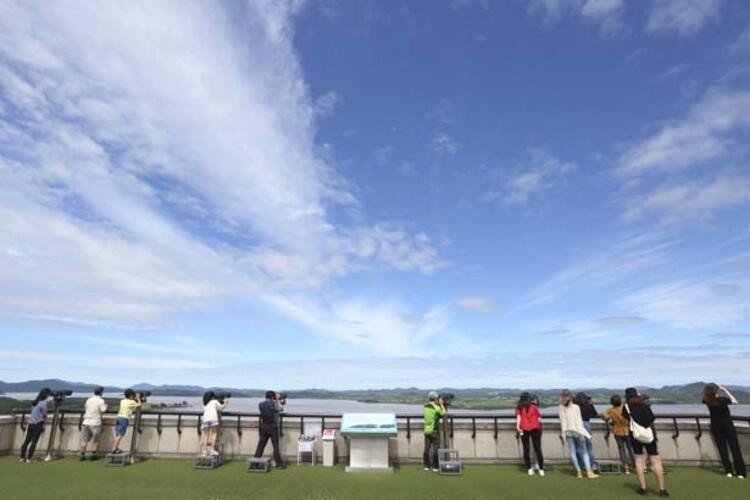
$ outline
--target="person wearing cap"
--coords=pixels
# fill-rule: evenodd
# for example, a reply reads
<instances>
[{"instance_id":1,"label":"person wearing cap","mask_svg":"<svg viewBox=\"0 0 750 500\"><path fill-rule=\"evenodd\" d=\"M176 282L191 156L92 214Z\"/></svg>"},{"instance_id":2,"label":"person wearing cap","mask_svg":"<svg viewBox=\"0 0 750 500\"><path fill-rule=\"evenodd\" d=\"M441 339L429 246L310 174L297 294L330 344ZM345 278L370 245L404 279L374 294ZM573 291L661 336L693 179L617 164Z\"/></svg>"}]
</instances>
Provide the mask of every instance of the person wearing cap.
<instances>
[{"instance_id":1,"label":"person wearing cap","mask_svg":"<svg viewBox=\"0 0 750 500\"><path fill-rule=\"evenodd\" d=\"M647 495L647 488L645 475L646 463L645 450L653 467L653 471L658 483L660 497L670 496L666 489L663 465L658 451L656 435L654 432L650 442L645 443L635 438L633 431L633 422L646 429L653 429L655 418L650 406L643 398L636 389L631 387L626 389L625 394L626 403L622 411L622 416L629 422L630 430L630 440L635 458L636 473L639 485L636 491L639 495Z\"/></svg>"},{"instance_id":2,"label":"person wearing cap","mask_svg":"<svg viewBox=\"0 0 750 500\"><path fill-rule=\"evenodd\" d=\"M424 443L423 460L424 470L429 471L431 467L434 472L439 471L438 452L440 445L439 420L447 414L447 411L443 400L435 390L428 393L428 403L424 405L424 411L423 415L424 425Z\"/></svg>"},{"instance_id":3,"label":"person wearing cap","mask_svg":"<svg viewBox=\"0 0 750 500\"><path fill-rule=\"evenodd\" d=\"M106 403L102 397L104 391L104 387L97 387L94 391L94 395L87 399L84 406L85 409L80 434L80 461L86 460L86 453L89 442L93 444L91 452L91 460L95 459L100 437L102 430L102 415L107 409Z\"/></svg>"}]
</instances>

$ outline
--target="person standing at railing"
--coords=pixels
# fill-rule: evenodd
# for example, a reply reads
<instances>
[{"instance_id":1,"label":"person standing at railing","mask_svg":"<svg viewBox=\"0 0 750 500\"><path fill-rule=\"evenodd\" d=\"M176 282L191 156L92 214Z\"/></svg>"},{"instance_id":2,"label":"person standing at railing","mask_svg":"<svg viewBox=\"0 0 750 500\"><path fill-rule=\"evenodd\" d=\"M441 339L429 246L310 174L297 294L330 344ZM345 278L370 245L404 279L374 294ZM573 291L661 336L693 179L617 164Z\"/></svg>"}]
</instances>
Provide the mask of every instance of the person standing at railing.
<instances>
[{"instance_id":1,"label":"person standing at railing","mask_svg":"<svg viewBox=\"0 0 750 500\"><path fill-rule=\"evenodd\" d=\"M635 465L639 486L636 491L639 495L647 495L647 489L645 475L646 463L645 450L653 467L653 471L658 483L660 497L668 497L669 495L666 489L663 466L658 450L657 441L653 426L655 419L654 415L650 407L636 389L631 387L626 389L625 394L626 403L622 415L629 423L629 432L631 444L635 457Z\"/></svg>"},{"instance_id":2,"label":"person standing at railing","mask_svg":"<svg viewBox=\"0 0 750 500\"><path fill-rule=\"evenodd\" d=\"M124 397L120 402L119 412L115 422L115 440L113 444L112 451L113 454L117 454L122 453L119 447L121 441L125 435L128 427L130 419L134 414L136 409L141 407L141 400L134 390L130 388L124 391Z\"/></svg>"},{"instance_id":3,"label":"person standing at railing","mask_svg":"<svg viewBox=\"0 0 750 500\"><path fill-rule=\"evenodd\" d=\"M424 423L424 441L423 460L424 470L427 471L431 470L439 473L438 450L440 446L440 434L439 427L441 418L446 416L447 412L444 401L435 390L428 393L428 403L424 405L423 419Z\"/></svg>"},{"instance_id":4,"label":"person standing at railing","mask_svg":"<svg viewBox=\"0 0 750 500\"><path fill-rule=\"evenodd\" d=\"M612 424L613 432L618 449L620 460L626 474L630 474L630 467L633 460L633 455L629 437L629 426L628 422L622 415L622 398L618 395L613 395L610 400L612 407L605 411L601 416L604 421Z\"/></svg>"},{"instance_id":5,"label":"person standing at railing","mask_svg":"<svg viewBox=\"0 0 750 500\"><path fill-rule=\"evenodd\" d=\"M97 387L94 392L93 396L87 399L84 406L85 409L81 428L80 441L80 462L85 460L88 443L93 443L93 447L91 459L95 459L101 433L102 429L102 415L106 412L107 408L106 403L102 397L104 391L104 387Z\"/></svg>"},{"instance_id":6,"label":"person standing at railing","mask_svg":"<svg viewBox=\"0 0 750 500\"><path fill-rule=\"evenodd\" d=\"M203 397L204 410L201 428L203 433L202 436L201 455L209 455L218 456L219 452L216 447L219 431L220 421L219 414L226 408L229 403L229 399L227 396L220 401L216 394L212 391L207 391Z\"/></svg>"},{"instance_id":7,"label":"person standing at railing","mask_svg":"<svg viewBox=\"0 0 750 500\"><path fill-rule=\"evenodd\" d=\"M39 439L44 430L44 425L48 411L48 404L53 401L51 389L47 388L43 388L32 402L32 409L29 422L27 426L25 439L21 447L21 456L20 461L23 463L32 463L32 458Z\"/></svg>"},{"instance_id":8,"label":"person standing at railing","mask_svg":"<svg viewBox=\"0 0 750 500\"><path fill-rule=\"evenodd\" d=\"M516 416L516 427L521 439L523 450L523 455L526 467L530 476L534 475L535 470L531 463L530 454L530 440L533 445L538 467L539 475L544 477L544 462L541 444L542 433L541 416L537 405L529 392L523 392L520 396L515 412Z\"/></svg>"},{"instance_id":9,"label":"person standing at railing","mask_svg":"<svg viewBox=\"0 0 750 500\"><path fill-rule=\"evenodd\" d=\"M586 475L590 480L600 477L593 472L587 451L586 440L591 440L591 435L584 427L579 406L573 402L573 398L572 393L566 389L561 392L559 411L559 415L561 430L569 448L570 458L576 472L577 477L582 478L580 462L582 462L586 471Z\"/></svg>"},{"instance_id":10,"label":"person standing at railing","mask_svg":"<svg viewBox=\"0 0 750 500\"><path fill-rule=\"evenodd\" d=\"M262 456L268 441L270 439L272 443L274 460L276 468L283 469L285 465L281 456L280 447L280 435L279 431L280 423L280 416L284 409L282 396L274 391L267 391L265 395L266 399L259 404L259 408L261 421L259 429L259 441L254 455L257 459Z\"/></svg>"},{"instance_id":11,"label":"person standing at railing","mask_svg":"<svg viewBox=\"0 0 750 500\"><path fill-rule=\"evenodd\" d=\"M727 477L732 477L732 463L729 458L728 448L731 452L734 463L734 473L743 480L746 476L746 467L739 444L736 431L729 408L729 404L738 404L737 400L728 389L722 385L714 383L705 384L703 396L703 403L707 405L710 415L710 423L711 431L717 446ZM719 391L723 392L727 396L718 396Z\"/></svg>"},{"instance_id":12,"label":"person standing at railing","mask_svg":"<svg viewBox=\"0 0 750 500\"><path fill-rule=\"evenodd\" d=\"M584 427L591 436L592 434L591 418L598 417L598 414L589 396L583 392L579 392L575 397L574 401L580 408ZM597 470L598 468L593 449L593 439L588 439L586 442L586 449L592 469Z\"/></svg>"}]
</instances>

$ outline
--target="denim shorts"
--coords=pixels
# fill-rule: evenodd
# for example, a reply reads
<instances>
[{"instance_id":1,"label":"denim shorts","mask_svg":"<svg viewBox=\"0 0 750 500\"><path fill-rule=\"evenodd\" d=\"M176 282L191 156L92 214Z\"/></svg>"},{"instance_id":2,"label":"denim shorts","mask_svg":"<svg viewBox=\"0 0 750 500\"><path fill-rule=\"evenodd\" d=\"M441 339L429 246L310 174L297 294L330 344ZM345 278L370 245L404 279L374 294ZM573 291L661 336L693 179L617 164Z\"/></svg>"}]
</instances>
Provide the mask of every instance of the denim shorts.
<instances>
[{"instance_id":1,"label":"denim shorts","mask_svg":"<svg viewBox=\"0 0 750 500\"><path fill-rule=\"evenodd\" d=\"M208 421L204 421L201 426L202 429L209 429L214 428L219 426L219 425L218 421L214 421L210 420Z\"/></svg>"},{"instance_id":2,"label":"denim shorts","mask_svg":"<svg viewBox=\"0 0 750 500\"><path fill-rule=\"evenodd\" d=\"M115 436L124 436L127 430L129 423L129 419L124 417L117 417L115 425Z\"/></svg>"}]
</instances>

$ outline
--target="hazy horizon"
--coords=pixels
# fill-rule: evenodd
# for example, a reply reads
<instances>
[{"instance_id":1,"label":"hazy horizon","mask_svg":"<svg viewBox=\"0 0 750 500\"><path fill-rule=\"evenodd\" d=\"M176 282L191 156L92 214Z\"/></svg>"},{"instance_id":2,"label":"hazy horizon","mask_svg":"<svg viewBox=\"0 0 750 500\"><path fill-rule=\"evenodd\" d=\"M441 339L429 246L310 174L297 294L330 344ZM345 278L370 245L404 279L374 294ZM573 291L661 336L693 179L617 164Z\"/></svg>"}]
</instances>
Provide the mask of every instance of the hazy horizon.
<instances>
[{"instance_id":1,"label":"hazy horizon","mask_svg":"<svg viewBox=\"0 0 750 500\"><path fill-rule=\"evenodd\" d=\"M446 0L442 2L298 1L0 2L0 379L63 378L117 385L128 379L203 386L367 388L405 386L588 387L663 386L695 378L748 386L750 377L750 3L709 0L687 9L679 0L636 2Z\"/></svg>"}]
</instances>

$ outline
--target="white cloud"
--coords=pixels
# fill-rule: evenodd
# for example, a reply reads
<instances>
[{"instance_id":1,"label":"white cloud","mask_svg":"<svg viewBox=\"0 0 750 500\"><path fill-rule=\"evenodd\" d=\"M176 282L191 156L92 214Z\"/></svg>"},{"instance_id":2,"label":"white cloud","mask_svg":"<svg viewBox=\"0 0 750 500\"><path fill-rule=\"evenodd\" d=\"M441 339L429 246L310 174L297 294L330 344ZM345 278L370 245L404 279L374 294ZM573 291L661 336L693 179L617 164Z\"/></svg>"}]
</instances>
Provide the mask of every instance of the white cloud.
<instances>
[{"instance_id":1,"label":"white cloud","mask_svg":"<svg viewBox=\"0 0 750 500\"><path fill-rule=\"evenodd\" d=\"M619 300L619 304L624 308L651 321L661 322L677 328L692 329L729 326L736 324L743 320L747 312L746 298L740 296L724 297L717 300L709 284L684 280L678 280L647 287L627 294Z\"/></svg>"},{"instance_id":2,"label":"white cloud","mask_svg":"<svg viewBox=\"0 0 750 500\"><path fill-rule=\"evenodd\" d=\"M750 176L725 175L706 180L680 183L656 188L643 195L630 197L624 215L628 219L636 219L651 214L658 216L666 223L683 222L693 222L711 217L716 211L744 204L750 203Z\"/></svg>"},{"instance_id":3,"label":"white cloud","mask_svg":"<svg viewBox=\"0 0 750 500\"><path fill-rule=\"evenodd\" d=\"M621 0L528 0L528 7L529 12L541 15L546 22L556 22L568 15L581 18L587 21L599 23L603 32L608 33L619 31L622 27L622 22L621 18L625 3Z\"/></svg>"},{"instance_id":4,"label":"white cloud","mask_svg":"<svg viewBox=\"0 0 750 500\"><path fill-rule=\"evenodd\" d=\"M340 95L333 91L330 91L319 96L315 99L313 108L316 115L322 117L329 116L333 114L337 107L339 107L343 101Z\"/></svg>"},{"instance_id":5,"label":"white cloud","mask_svg":"<svg viewBox=\"0 0 750 500\"><path fill-rule=\"evenodd\" d=\"M303 296L273 294L264 296L263 300L278 311L326 338L336 341L343 341L363 349L368 353L383 354L395 356L405 356L423 352L425 343L435 336L445 331L448 325L448 314L446 309L440 306L431 309L422 315L404 313L404 307L398 303L385 301L376 303L363 300L344 300L333 303L320 299L316 300Z\"/></svg>"},{"instance_id":6,"label":"white cloud","mask_svg":"<svg viewBox=\"0 0 750 500\"><path fill-rule=\"evenodd\" d=\"M439 154L454 155L461 148L461 144L456 140L445 132L443 131L437 131L433 134L431 145L434 152Z\"/></svg>"},{"instance_id":7,"label":"white cloud","mask_svg":"<svg viewBox=\"0 0 750 500\"><path fill-rule=\"evenodd\" d=\"M0 8L0 311L90 323L153 323L172 313L204 307L230 296L258 296L259 290L316 287L345 274L375 265L430 273L442 264L425 233L410 234L397 224L371 224L331 217L332 207L358 208L353 188L339 175L314 142L314 117L333 110L341 98L331 92L312 102L293 49L290 20L301 2L248 2L226 11L208 4L175 2L46 4L2 2Z\"/></svg>"},{"instance_id":8,"label":"white cloud","mask_svg":"<svg viewBox=\"0 0 750 500\"><path fill-rule=\"evenodd\" d=\"M691 35L701 30L706 23L717 20L719 16L722 0L655 0L648 15L646 27L647 31L655 33L663 33L674 32L682 36Z\"/></svg>"},{"instance_id":9,"label":"white cloud","mask_svg":"<svg viewBox=\"0 0 750 500\"><path fill-rule=\"evenodd\" d=\"M698 165L706 161L725 155L732 144L731 132L740 132L750 126L750 91L714 91L704 96L702 100L690 108L685 118L674 123L665 126L653 136L629 148L617 161L617 173L624 177L633 177L655 172L666 172L675 171Z\"/></svg>"},{"instance_id":10,"label":"white cloud","mask_svg":"<svg viewBox=\"0 0 750 500\"><path fill-rule=\"evenodd\" d=\"M529 201L530 197L544 190L551 189L560 183L564 177L576 171L578 167L575 163L562 161L539 149L530 150L530 159L528 164L523 166L518 172L505 182L502 188L489 191L483 195L482 201L491 201L501 198L506 205L524 205Z\"/></svg>"},{"instance_id":11,"label":"white cloud","mask_svg":"<svg viewBox=\"0 0 750 500\"><path fill-rule=\"evenodd\" d=\"M571 294L593 289L599 289L620 282L646 270L655 268L670 261L670 249L677 245L677 240L667 235L658 233L644 233L642 234L626 234L616 238L611 238L599 248L587 252L578 258L571 264L554 273L548 278L532 288L522 299L519 308L523 309L538 306Z\"/></svg>"},{"instance_id":12,"label":"white cloud","mask_svg":"<svg viewBox=\"0 0 750 500\"><path fill-rule=\"evenodd\" d=\"M479 296L468 296L457 299L456 304L460 307L466 309L474 310L485 313L489 313L494 311L496 306L493 301L487 298Z\"/></svg>"}]
</instances>

